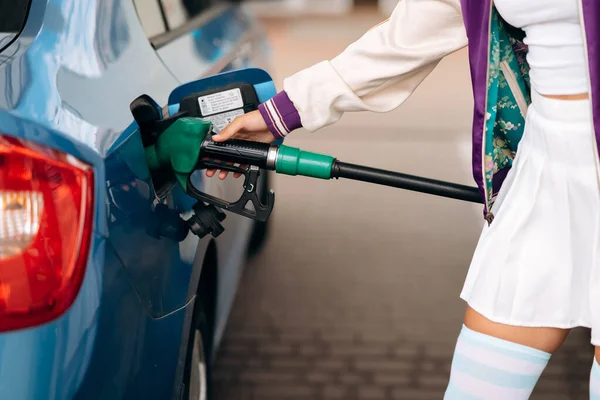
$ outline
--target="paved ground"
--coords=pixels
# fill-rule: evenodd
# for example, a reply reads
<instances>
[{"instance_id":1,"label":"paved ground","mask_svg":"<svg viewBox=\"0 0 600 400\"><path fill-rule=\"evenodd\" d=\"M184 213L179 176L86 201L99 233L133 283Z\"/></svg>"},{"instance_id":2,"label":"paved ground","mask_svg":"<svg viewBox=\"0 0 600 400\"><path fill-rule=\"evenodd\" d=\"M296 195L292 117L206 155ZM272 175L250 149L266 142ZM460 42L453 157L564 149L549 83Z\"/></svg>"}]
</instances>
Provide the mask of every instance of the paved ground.
<instances>
[{"instance_id":1,"label":"paved ground","mask_svg":"<svg viewBox=\"0 0 600 400\"><path fill-rule=\"evenodd\" d=\"M273 185L278 196L269 239L264 251L250 263L245 274L218 359L214 378L219 400L278 399L441 399L447 380L454 343L459 330L464 306L458 296L481 225L479 206L351 182L320 182L299 178L277 177ZM447 58L402 108L386 115L362 114L347 115L341 122L318 133L297 132L290 137L289 144L334 154L343 160L471 184L469 135L471 95L465 51ZM369 11L341 19L318 19L270 22L268 26L274 43L275 69L278 79L316 62L333 56L383 18ZM533 398L542 399L587 399L587 378L592 357L586 330L574 331L563 349L553 359Z\"/></svg>"}]
</instances>

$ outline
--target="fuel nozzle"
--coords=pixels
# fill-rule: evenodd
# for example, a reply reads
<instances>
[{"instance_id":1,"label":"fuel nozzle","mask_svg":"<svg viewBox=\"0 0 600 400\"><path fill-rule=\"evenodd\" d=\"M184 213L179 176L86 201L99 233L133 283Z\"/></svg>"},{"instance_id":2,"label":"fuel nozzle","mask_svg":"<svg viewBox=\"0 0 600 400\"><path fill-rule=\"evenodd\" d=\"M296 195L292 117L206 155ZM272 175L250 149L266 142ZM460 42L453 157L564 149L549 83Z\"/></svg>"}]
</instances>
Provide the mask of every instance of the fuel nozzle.
<instances>
[{"instance_id":1,"label":"fuel nozzle","mask_svg":"<svg viewBox=\"0 0 600 400\"><path fill-rule=\"evenodd\" d=\"M182 116L167 126L165 130L158 135L155 143L145 148L150 171L168 170L172 172L186 193L198 200L225 210L260 221L266 221L271 214L274 204L274 193L270 190L264 200L258 196L257 187L261 173L270 170L289 175L301 175L325 179L330 179L334 157L304 151L296 148L250 141L232 140L225 142L216 142L212 140L212 124L200 118ZM200 169L215 169L228 171L245 175L243 195L236 202L229 202L205 193L195 186L190 178L193 172ZM251 208L247 207L249 203L253 204Z\"/></svg>"}]
</instances>

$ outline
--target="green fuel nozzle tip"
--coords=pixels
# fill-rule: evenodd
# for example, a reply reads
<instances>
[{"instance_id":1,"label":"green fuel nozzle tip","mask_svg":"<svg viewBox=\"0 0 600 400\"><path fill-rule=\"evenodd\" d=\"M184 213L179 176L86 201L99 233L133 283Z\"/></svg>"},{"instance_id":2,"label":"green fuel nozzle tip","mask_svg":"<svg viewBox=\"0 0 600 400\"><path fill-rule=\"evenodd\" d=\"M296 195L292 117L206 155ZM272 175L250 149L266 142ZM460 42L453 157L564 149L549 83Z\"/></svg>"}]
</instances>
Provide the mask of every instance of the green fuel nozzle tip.
<instances>
[{"instance_id":1,"label":"green fuel nozzle tip","mask_svg":"<svg viewBox=\"0 0 600 400\"><path fill-rule=\"evenodd\" d=\"M183 117L178 119L159 136L155 144L146 148L146 157L150 171L170 168L174 173L178 181L187 193L187 182L188 178L194 171L198 163L200 157L201 145L207 135L210 135L213 125L209 122L199 118L187 117Z\"/></svg>"},{"instance_id":2,"label":"green fuel nozzle tip","mask_svg":"<svg viewBox=\"0 0 600 400\"><path fill-rule=\"evenodd\" d=\"M277 173L289 175L298 175L323 179L330 179L333 165L335 160L332 156L305 151L297 148L281 145L278 150L275 169Z\"/></svg>"}]
</instances>

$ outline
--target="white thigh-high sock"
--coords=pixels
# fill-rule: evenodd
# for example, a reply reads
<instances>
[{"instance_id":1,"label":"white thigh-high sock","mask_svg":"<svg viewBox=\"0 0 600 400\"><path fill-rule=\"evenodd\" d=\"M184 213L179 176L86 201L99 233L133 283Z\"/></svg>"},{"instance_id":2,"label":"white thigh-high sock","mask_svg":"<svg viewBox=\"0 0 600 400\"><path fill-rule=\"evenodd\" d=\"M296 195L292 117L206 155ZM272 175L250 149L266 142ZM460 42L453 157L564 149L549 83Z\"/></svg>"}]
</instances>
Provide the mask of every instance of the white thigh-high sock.
<instances>
[{"instance_id":1,"label":"white thigh-high sock","mask_svg":"<svg viewBox=\"0 0 600 400\"><path fill-rule=\"evenodd\" d=\"M451 368L450 380L444 398L446 400L503 399L520 400L529 398L539 378L550 358L550 354L539 350L500 339L473 331L464 325L458 339Z\"/></svg>"},{"instance_id":2,"label":"white thigh-high sock","mask_svg":"<svg viewBox=\"0 0 600 400\"><path fill-rule=\"evenodd\" d=\"M594 359L590 375L590 400L600 400L600 366L597 361L595 356Z\"/></svg>"}]
</instances>

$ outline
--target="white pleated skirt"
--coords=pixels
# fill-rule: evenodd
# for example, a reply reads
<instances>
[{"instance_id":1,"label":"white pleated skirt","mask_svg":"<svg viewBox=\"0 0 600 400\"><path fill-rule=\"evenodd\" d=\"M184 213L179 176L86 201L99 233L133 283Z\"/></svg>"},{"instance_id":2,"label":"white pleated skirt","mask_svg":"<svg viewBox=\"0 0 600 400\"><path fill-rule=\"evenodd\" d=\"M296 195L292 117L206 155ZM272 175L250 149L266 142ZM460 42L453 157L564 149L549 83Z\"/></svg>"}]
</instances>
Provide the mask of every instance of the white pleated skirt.
<instances>
[{"instance_id":1,"label":"white pleated skirt","mask_svg":"<svg viewBox=\"0 0 600 400\"><path fill-rule=\"evenodd\" d=\"M515 160L492 208L495 218L491 226L485 224L474 254L461 295L471 308L492 321L515 326L571 328L581 326L592 328L592 343L600 346L600 195L596 165L590 102L586 100L569 101L550 99L534 93L527 116L524 136L519 145Z\"/></svg>"}]
</instances>

